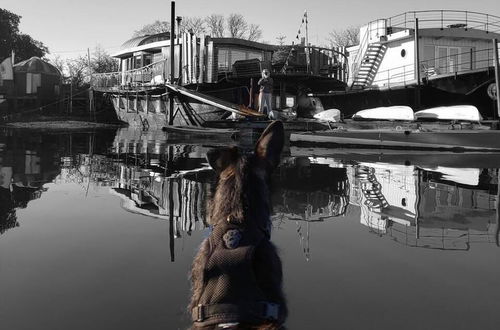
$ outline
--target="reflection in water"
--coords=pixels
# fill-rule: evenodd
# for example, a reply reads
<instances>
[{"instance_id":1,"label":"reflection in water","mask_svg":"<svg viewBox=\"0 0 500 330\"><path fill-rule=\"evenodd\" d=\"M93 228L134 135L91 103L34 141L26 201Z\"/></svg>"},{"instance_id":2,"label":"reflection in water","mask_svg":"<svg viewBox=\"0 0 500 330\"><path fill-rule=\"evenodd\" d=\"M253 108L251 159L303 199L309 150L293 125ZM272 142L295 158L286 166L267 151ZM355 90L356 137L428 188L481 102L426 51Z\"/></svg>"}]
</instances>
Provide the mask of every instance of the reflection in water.
<instances>
[{"instance_id":1,"label":"reflection in water","mask_svg":"<svg viewBox=\"0 0 500 330\"><path fill-rule=\"evenodd\" d=\"M43 185L53 181L57 182L61 176L75 176L82 180L90 177L81 172L84 165L80 168L67 163L72 159L71 155L76 154L80 157L86 157L82 152L92 153L101 138L109 141L109 136L114 136L114 131L97 134L98 142L95 133L47 134L31 134L27 132L5 131L0 137L0 234L11 228L20 226L17 220L16 210L20 208L26 208L29 201L40 198L42 193L47 190ZM97 151L101 153L105 153L107 146L101 144ZM94 182L99 180L94 177ZM66 174L65 170L71 172ZM76 162L80 164L81 160Z\"/></svg>"},{"instance_id":2,"label":"reflection in water","mask_svg":"<svg viewBox=\"0 0 500 330\"><path fill-rule=\"evenodd\" d=\"M306 258L310 257L310 225L345 215L349 207L359 207L361 224L377 235L389 237L395 241L408 246L441 249L469 249L471 244L498 240L496 213L497 169L462 169L447 167L426 168L373 162L348 162L331 158L285 157L274 177L274 187L272 196L274 225L278 227L283 220L295 222L298 239ZM44 190L43 184L49 182L61 183L68 182L79 183L87 193L91 185L110 186L111 192L122 199L122 207L131 212L170 221L171 259L175 259L174 239L205 228L205 201L210 191L213 178L204 157L210 146L170 144L163 132L140 133L127 129L119 131L111 144L98 142L103 134L84 133L64 135L32 135L22 139L6 136L1 151L0 185L1 211L1 233L18 225L15 210L27 206L28 201L39 197ZM109 141L110 133L104 136Z\"/></svg>"},{"instance_id":3,"label":"reflection in water","mask_svg":"<svg viewBox=\"0 0 500 330\"><path fill-rule=\"evenodd\" d=\"M471 243L491 243L495 241L497 222L496 218L497 190L496 174L486 170L454 169L449 172L428 171L414 166L402 166L387 164L363 164L349 168L350 181L354 183L350 201L361 208L361 222L376 234L389 236L398 242L408 246L438 249L461 250L468 250ZM465 184L456 181L466 182ZM455 181L450 180L455 177Z\"/></svg>"}]
</instances>

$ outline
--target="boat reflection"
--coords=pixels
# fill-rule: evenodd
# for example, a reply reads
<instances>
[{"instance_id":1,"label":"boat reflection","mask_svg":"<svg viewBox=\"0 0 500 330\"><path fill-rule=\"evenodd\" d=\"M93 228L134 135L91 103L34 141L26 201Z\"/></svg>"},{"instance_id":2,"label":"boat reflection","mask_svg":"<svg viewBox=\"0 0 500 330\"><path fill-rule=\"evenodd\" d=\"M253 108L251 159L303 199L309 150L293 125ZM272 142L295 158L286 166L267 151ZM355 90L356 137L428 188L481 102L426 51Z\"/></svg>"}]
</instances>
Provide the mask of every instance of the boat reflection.
<instances>
[{"instance_id":1,"label":"boat reflection","mask_svg":"<svg viewBox=\"0 0 500 330\"><path fill-rule=\"evenodd\" d=\"M352 204L361 207L361 223L380 236L389 236L395 241L407 246L447 250L469 250L472 244L481 243L493 243L498 241L497 196L497 170L469 168L451 168L437 167L433 169L383 163L368 163L364 162L349 168L349 175L352 186L350 199Z\"/></svg>"},{"instance_id":2,"label":"boat reflection","mask_svg":"<svg viewBox=\"0 0 500 330\"><path fill-rule=\"evenodd\" d=\"M115 131L108 131L97 134L89 132L42 134L26 131L4 130L0 136L0 234L20 225L17 219L16 211L27 207L29 202L40 197L47 189L44 184L57 181L65 170L64 162L72 159L73 155L85 152L90 155L94 150L103 154L110 145L105 143L114 135ZM80 174L80 178L86 177ZM73 170L73 165L69 166Z\"/></svg>"},{"instance_id":3,"label":"boat reflection","mask_svg":"<svg viewBox=\"0 0 500 330\"><path fill-rule=\"evenodd\" d=\"M446 250L467 250L477 243L498 243L499 236L498 215L498 169L489 155L465 155L461 163L459 154L412 156L411 162L393 155L383 162L377 160L376 156L349 154L318 157L295 156L284 157L281 165L274 175L272 196L274 226L295 226L300 244L306 258L310 259L311 226L320 226L327 221L349 221L356 212L349 211L359 209L359 222L372 233L410 247L428 248ZM218 143L211 140L206 144L188 145L170 140L164 132L142 132L127 129L116 132L94 133L34 134L23 135L22 139L13 134L4 134L0 143L0 234L19 225L15 210L28 206L29 201L41 197L47 182L80 184L86 195L93 186L109 187L111 193L119 197L123 208L130 212L169 222L171 259L175 261L175 240L205 228L205 204L212 189L213 175L205 159L206 152ZM487 159L492 161L483 163L489 168L479 166Z\"/></svg>"}]
</instances>

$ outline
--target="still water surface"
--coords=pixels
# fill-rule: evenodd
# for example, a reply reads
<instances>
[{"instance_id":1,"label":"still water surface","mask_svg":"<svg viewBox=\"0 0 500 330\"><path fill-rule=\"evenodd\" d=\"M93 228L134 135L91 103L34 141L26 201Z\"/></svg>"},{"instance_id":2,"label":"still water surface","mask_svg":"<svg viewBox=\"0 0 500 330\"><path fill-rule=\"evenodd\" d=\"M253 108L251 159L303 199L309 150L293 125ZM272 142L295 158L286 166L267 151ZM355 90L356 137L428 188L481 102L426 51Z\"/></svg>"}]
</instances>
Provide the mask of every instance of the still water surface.
<instances>
[{"instance_id":1,"label":"still water surface","mask_svg":"<svg viewBox=\"0 0 500 330\"><path fill-rule=\"evenodd\" d=\"M10 330L27 329L186 329L189 323L186 307L189 297L188 271L198 246L208 232L204 225L205 203L213 178L204 157L208 149L219 144L184 144L197 142L168 140L163 132L142 133L123 129L92 132L59 132L3 131L0 135L0 328ZM273 181L273 240L280 250L285 278L285 287L290 313L286 324L291 329L496 329L500 326L500 249L498 245L497 187L500 158L494 155L440 154L385 154L288 148Z\"/></svg>"}]
</instances>

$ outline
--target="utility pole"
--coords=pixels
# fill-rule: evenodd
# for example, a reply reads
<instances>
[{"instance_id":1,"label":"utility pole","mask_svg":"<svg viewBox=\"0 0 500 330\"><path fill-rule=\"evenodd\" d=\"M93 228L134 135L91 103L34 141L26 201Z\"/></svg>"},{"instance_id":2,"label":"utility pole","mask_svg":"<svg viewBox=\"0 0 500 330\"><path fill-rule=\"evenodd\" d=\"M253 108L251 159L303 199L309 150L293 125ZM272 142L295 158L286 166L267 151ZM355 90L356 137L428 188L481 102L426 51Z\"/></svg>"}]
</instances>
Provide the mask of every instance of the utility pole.
<instances>
[{"instance_id":1,"label":"utility pole","mask_svg":"<svg viewBox=\"0 0 500 330\"><path fill-rule=\"evenodd\" d=\"M415 93L415 109L419 109L421 105L420 102L421 93L420 89L421 87L420 66L419 44L419 25L418 18L415 18L415 33L414 31L415 39L415 51L414 49L415 55L415 76L417 83Z\"/></svg>"},{"instance_id":2,"label":"utility pole","mask_svg":"<svg viewBox=\"0 0 500 330\"><path fill-rule=\"evenodd\" d=\"M175 24L176 23L175 10L175 1L171 1L171 17L170 24L171 22L170 37L170 79L169 83L174 85L174 77L175 63L174 59L175 55L174 48ZM168 125L173 125L173 121L174 117L173 118L174 108L174 96L172 91L170 91L169 96L169 106L168 121Z\"/></svg>"},{"instance_id":3,"label":"utility pole","mask_svg":"<svg viewBox=\"0 0 500 330\"><path fill-rule=\"evenodd\" d=\"M91 61L90 50L91 49L87 48L88 70L89 69L90 82L89 95L88 94L89 100L89 119L92 120L93 102L93 97L92 78L92 72Z\"/></svg>"}]
</instances>

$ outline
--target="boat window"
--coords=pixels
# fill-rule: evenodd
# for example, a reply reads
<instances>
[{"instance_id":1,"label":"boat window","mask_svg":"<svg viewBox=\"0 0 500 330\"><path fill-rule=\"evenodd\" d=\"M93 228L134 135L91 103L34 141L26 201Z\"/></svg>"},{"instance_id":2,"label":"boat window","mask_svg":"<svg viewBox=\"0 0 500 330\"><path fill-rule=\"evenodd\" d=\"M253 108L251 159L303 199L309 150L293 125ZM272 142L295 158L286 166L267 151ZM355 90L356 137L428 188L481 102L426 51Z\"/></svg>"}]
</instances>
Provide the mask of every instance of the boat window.
<instances>
[{"instance_id":1,"label":"boat window","mask_svg":"<svg viewBox=\"0 0 500 330\"><path fill-rule=\"evenodd\" d=\"M217 57L218 65L218 69L221 70L229 70L229 50L227 49L219 48L218 51L218 59Z\"/></svg>"},{"instance_id":2,"label":"boat window","mask_svg":"<svg viewBox=\"0 0 500 330\"><path fill-rule=\"evenodd\" d=\"M231 65L235 63L237 61L242 60L246 60L246 56L247 54L245 51L233 49L232 51L231 49Z\"/></svg>"},{"instance_id":3,"label":"boat window","mask_svg":"<svg viewBox=\"0 0 500 330\"><path fill-rule=\"evenodd\" d=\"M134 68L138 68L142 67L142 55L137 55L136 57L135 55L134 61L135 59L134 63L135 61L134 65Z\"/></svg>"},{"instance_id":4,"label":"boat window","mask_svg":"<svg viewBox=\"0 0 500 330\"><path fill-rule=\"evenodd\" d=\"M448 51L447 47L437 47L436 65L437 65L440 74L441 73L446 73L447 71L447 59Z\"/></svg>"},{"instance_id":5,"label":"boat window","mask_svg":"<svg viewBox=\"0 0 500 330\"><path fill-rule=\"evenodd\" d=\"M152 63L153 59L153 54L148 54L144 55L144 64L142 65L146 66Z\"/></svg>"},{"instance_id":6,"label":"boat window","mask_svg":"<svg viewBox=\"0 0 500 330\"><path fill-rule=\"evenodd\" d=\"M401 51L401 57L405 57L406 55L406 51L407 50L403 49Z\"/></svg>"},{"instance_id":7,"label":"boat window","mask_svg":"<svg viewBox=\"0 0 500 330\"><path fill-rule=\"evenodd\" d=\"M247 59L257 59L262 61L263 58L262 53L263 52L255 52L249 51L247 54Z\"/></svg>"},{"instance_id":8,"label":"boat window","mask_svg":"<svg viewBox=\"0 0 500 330\"><path fill-rule=\"evenodd\" d=\"M455 47L450 47L449 50L449 56L448 60L449 68L449 73L453 73L458 71L459 59L459 55L458 57L459 52L459 48Z\"/></svg>"}]
</instances>

